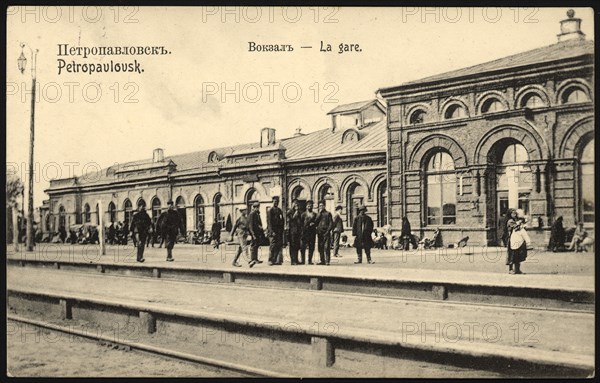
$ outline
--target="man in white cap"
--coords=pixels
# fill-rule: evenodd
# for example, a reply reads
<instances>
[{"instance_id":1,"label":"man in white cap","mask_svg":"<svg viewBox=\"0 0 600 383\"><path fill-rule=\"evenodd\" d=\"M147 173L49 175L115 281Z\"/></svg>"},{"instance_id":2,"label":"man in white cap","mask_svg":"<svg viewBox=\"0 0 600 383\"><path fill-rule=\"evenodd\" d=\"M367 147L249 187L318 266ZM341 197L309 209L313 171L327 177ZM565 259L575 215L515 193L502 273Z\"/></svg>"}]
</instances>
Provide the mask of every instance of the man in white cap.
<instances>
[{"instance_id":1,"label":"man in white cap","mask_svg":"<svg viewBox=\"0 0 600 383\"><path fill-rule=\"evenodd\" d=\"M238 260L243 251L245 254L246 258L248 258L248 245L247 238L249 234L248 223L247 208L245 205L241 205L239 208L241 215L236 221L231 233L232 238L236 234L238 240L239 246L235 257L232 264L237 267L241 267L241 264L238 263Z\"/></svg>"}]
</instances>

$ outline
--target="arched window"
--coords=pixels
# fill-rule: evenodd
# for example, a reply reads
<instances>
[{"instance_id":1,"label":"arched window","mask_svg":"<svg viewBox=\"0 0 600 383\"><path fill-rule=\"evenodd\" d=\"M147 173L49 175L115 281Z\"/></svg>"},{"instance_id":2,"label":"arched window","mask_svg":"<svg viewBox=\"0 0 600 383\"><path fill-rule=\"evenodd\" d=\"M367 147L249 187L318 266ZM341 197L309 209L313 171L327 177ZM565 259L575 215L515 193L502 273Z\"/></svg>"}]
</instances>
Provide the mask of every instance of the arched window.
<instances>
[{"instance_id":1,"label":"arched window","mask_svg":"<svg viewBox=\"0 0 600 383\"><path fill-rule=\"evenodd\" d=\"M587 95L581 88L577 87L572 87L563 92L562 97L562 104L580 103L590 101Z\"/></svg>"},{"instance_id":2,"label":"arched window","mask_svg":"<svg viewBox=\"0 0 600 383\"><path fill-rule=\"evenodd\" d=\"M379 185L377 194L378 198L378 227L382 227L388 224L388 220L387 209L388 206L387 201L387 183L388 182L384 181Z\"/></svg>"},{"instance_id":3,"label":"arched window","mask_svg":"<svg viewBox=\"0 0 600 383\"><path fill-rule=\"evenodd\" d=\"M194 205L196 221L196 230L200 231L205 230L205 218L204 201L201 195L197 195L194 201Z\"/></svg>"},{"instance_id":4,"label":"arched window","mask_svg":"<svg viewBox=\"0 0 600 383\"><path fill-rule=\"evenodd\" d=\"M187 232L187 222L186 207L184 197L180 196L176 198L175 204L181 220L182 226L184 228L184 232Z\"/></svg>"},{"instance_id":5,"label":"arched window","mask_svg":"<svg viewBox=\"0 0 600 383\"><path fill-rule=\"evenodd\" d=\"M144 199L140 198L139 200L138 198L137 204L137 208L139 208L141 206L147 207L147 205Z\"/></svg>"},{"instance_id":6,"label":"arched window","mask_svg":"<svg viewBox=\"0 0 600 383\"><path fill-rule=\"evenodd\" d=\"M410 125L420 124L426 122L426 113L423 109L418 109L411 113L409 120Z\"/></svg>"},{"instance_id":7,"label":"arched window","mask_svg":"<svg viewBox=\"0 0 600 383\"><path fill-rule=\"evenodd\" d=\"M426 167L426 183L425 187L426 191L427 217L427 225L449 225L456 224L456 177L453 158L447 153L441 151L432 155L429 160Z\"/></svg>"},{"instance_id":8,"label":"arched window","mask_svg":"<svg viewBox=\"0 0 600 383\"><path fill-rule=\"evenodd\" d=\"M349 129L344 132L342 136L342 144L349 142L356 142L360 140L360 136L358 132L352 129Z\"/></svg>"},{"instance_id":9,"label":"arched window","mask_svg":"<svg viewBox=\"0 0 600 383\"><path fill-rule=\"evenodd\" d=\"M225 217L223 217L223 215L221 211L221 205L222 195L221 193L217 193L214 198L213 201L214 219L221 223L221 227L224 227L225 223Z\"/></svg>"},{"instance_id":10,"label":"arched window","mask_svg":"<svg viewBox=\"0 0 600 383\"><path fill-rule=\"evenodd\" d=\"M114 203L112 202L110 202L108 206L109 219L111 223L116 221L116 208Z\"/></svg>"},{"instance_id":11,"label":"arched window","mask_svg":"<svg viewBox=\"0 0 600 383\"><path fill-rule=\"evenodd\" d=\"M595 219L595 201L594 188L595 184L594 171L594 141L593 139L585 145L582 151L580 160L581 162L581 204L582 218L584 223L594 223Z\"/></svg>"},{"instance_id":12,"label":"arched window","mask_svg":"<svg viewBox=\"0 0 600 383\"><path fill-rule=\"evenodd\" d=\"M465 110L461 105L457 104L451 104L446 110L444 116L445 119L455 119L468 117Z\"/></svg>"},{"instance_id":13,"label":"arched window","mask_svg":"<svg viewBox=\"0 0 600 383\"><path fill-rule=\"evenodd\" d=\"M347 225L352 226L354 218L358 213L358 207L363 204L366 196L366 190L359 183L355 182L348 187L347 198Z\"/></svg>"},{"instance_id":14,"label":"arched window","mask_svg":"<svg viewBox=\"0 0 600 383\"><path fill-rule=\"evenodd\" d=\"M527 108L532 109L537 108L544 107L547 105L546 104L538 94L534 93L530 93L526 95L525 95L522 100L521 105L522 108Z\"/></svg>"},{"instance_id":15,"label":"arched window","mask_svg":"<svg viewBox=\"0 0 600 383\"><path fill-rule=\"evenodd\" d=\"M214 151L210 153L208 157L208 162L213 163L218 162L220 160L218 154Z\"/></svg>"},{"instance_id":16,"label":"arched window","mask_svg":"<svg viewBox=\"0 0 600 383\"><path fill-rule=\"evenodd\" d=\"M84 223L89 223L91 220L91 211L89 204L86 203L84 207L83 218Z\"/></svg>"},{"instance_id":17,"label":"arched window","mask_svg":"<svg viewBox=\"0 0 600 383\"><path fill-rule=\"evenodd\" d=\"M161 202L159 198L156 197L152 199L152 221L155 225L161 213Z\"/></svg>"},{"instance_id":18,"label":"arched window","mask_svg":"<svg viewBox=\"0 0 600 383\"><path fill-rule=\"evenodd\" d=\"M502 111L507 110L505 106L501 101L496 98L488 98L483 104L481 109L482 113L493 113Z\"/></svg>"},{"instance_id":19,"label":"arched window","mask_svg":"<svg viewBox=\"0 0 600 383\"><path fill-rule=\"evenodd\" d=\"M132 219L133 213L133 209L131 201L128 199L126 199L124 203L124 222L126 222L130 223Z\"/></svg>"},{"instance_id":20,"label":"arched window","mask_svg":"<svg viewBox=\"0 0 600 383\"><path fill-rule=\"evenodd\" d=\"M59 227L65 227L66 229L66 212L64 206L60 205L59 210L59 217L58 221Z\"/></svg>"}]
</instances>

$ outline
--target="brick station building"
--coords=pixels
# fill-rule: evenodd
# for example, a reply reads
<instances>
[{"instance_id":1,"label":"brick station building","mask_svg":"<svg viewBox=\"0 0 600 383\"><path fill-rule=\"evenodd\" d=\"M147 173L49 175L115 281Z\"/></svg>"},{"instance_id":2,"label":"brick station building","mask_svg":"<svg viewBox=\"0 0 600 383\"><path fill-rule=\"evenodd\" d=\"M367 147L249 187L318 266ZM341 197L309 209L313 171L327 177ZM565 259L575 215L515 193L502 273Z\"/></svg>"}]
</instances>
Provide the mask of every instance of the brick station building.
<instances>
[{"instance_id":1,"label":"brick station building","mask_svg":"<svg viewBox=\"0 0 600 383\"><path fill-rule=\"evenodd\" d=\"M331 126L308 134L299 131L291 138L277 139L275 129L263 128L258 142L165 157L163 149L154 149L152 158L112 166L95 173L66 179L52 180L48 189L49 201L45 203L43 223L46 231L56 232L61 225L68 227L74 224L87 223L97 224L102 213L104 222L131 221L131 217L137 206L142 203L151 211L151 216L156 219L170 198L175 202L188 233L196 230L202 221L209 230L216 217L226 227L228 221L234 223L239 215L238 205L261 201L261 216L266 226L266 209L271 206L273 196L280 196L284 210L292 199L298 199L302 209L309 198L315 201L325 199L329 211L342 204L346 225L350 226L358 204L365 204L378 225L383 226L387 221L386 158L386 130L385 107L377 99L340 106L331 111Z\"/></svg>"},{"instance_id":2,"label":"brick station building","mask_svg":"<svg viewBox=\"0 0 600 383\"><path fill-rule=\"evenodd\" d=\"M440 227L444 242L454 242L469 235L471 243L495 245L499 243L502 227L499 223L508 208L523 208L531 219L531 237L536 245L547 244L550 226L558 216L563 216L566 229L581 221L593 229L594 221L594 43L586 39L580 28L581 21L569 10L568 18L562 21L558 43L478 65L378 90L379 94L386 100L388 113L390 219L393 227L400 228L402 216L407 216L414 230L420 228L421 233L429 236L435 228Z\"/></svg>"},{"instance_id":3,"label":"brick station building","mask_svg":"<svg viewBox=\"0 0 600 383\"><path fill-rule=\"evenodd\" d=\"M389 222L396 233L400 230L403 216L407 216L415 233L428 236L439 226L445 244L469 235L471 244L498 245L502 229L501 220L508 208L522 208L530 217L530 234L536 246L547 243L550 227L558 216L563 216L566 228L581 220L591 229L595 222L594 182L594 46L579 29L581 21L570 11L567 19L562 21L557 43L490 62L378 90L387 105L374 100L339 106L330 112L331 127L306 134L297 133L291 138L276 139L274 128L262 129L259 142L166 157L162 149L155 149L152 158L110 167L96 174L52 181L47 192L50 197L43 210L43 229L55 232L59 226L85 222L98 222L99 215L104 214L104 222L130 220L132 212L139 203L145 203L155 219L170 198L177 204L188 232L195 231L202 220L208 229L216 216L224 223L239 216L236 206L260 200L263 218L273 195L281 196L284 210L294 197L301 201L326 199L329 211L340 203L348 229L358 204L364 203L379 228ZM99 212L96 205L102 199L103 212Z\"/></svg>"}]
</instances>

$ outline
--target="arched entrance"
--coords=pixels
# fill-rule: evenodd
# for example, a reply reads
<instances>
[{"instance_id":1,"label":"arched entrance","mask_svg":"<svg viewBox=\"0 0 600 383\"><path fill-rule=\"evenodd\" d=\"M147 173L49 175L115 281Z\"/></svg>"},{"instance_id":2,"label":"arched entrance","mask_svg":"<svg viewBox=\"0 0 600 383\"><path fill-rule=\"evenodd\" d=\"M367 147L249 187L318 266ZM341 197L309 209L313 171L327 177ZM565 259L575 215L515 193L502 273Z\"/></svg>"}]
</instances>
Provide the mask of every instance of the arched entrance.
<instances>
[{"instance_id":1,"label":"arched entrance","mask_svg":"<svg viewBox=\"0 0 600 383\"><path fill-rule=\"evenodd\" d=\"M299 210L300 212L304 212L306 209L306 203L310 198L310 196L309 191L302 186L296 186L292 191L291 195L292 199L297 201Z\"/></svg>"},{"instance_id":2,"label":"arched entrance","mask_svg":"<svg viewBox=\"0 0 600 383\"><path fill-rule=\"evenodd\" d=\"M356 182L354 182L348 187L346 203L347 203L347 226L352 226L354 217L356 217L358 213L358 207L364 204L366 197L366 190L363 186Z\"/></svg>"},{"instance_id":3,"label":"arched entrance","mask_svg":"<svg viewBox=\"0 0 600 383\"><path fill-rule=\"evenodd\" d=\"M509 209L522 209L526 215L529 214L530 206L529 200L533 186L532 172L529 163L529 156L525 146L515 139L508 138L497 141L491 148L488 157L489 166L487 176L489 182L487 203L496 222L495 243L502 246L501 239L507 213Z\"/></svg>"},{"instance_id":4,"label":"arched entrance","mask_svg":"<svg viewBox=\"0 0 600 383\"><path fill-rule=\"evenodd\" d=\"M180 196L176 199L176 205L180 218L182 222L182 226L184 229L184 233L187 233L187 222L186 209L184 197Z\"/></svg>"}]
</instances>

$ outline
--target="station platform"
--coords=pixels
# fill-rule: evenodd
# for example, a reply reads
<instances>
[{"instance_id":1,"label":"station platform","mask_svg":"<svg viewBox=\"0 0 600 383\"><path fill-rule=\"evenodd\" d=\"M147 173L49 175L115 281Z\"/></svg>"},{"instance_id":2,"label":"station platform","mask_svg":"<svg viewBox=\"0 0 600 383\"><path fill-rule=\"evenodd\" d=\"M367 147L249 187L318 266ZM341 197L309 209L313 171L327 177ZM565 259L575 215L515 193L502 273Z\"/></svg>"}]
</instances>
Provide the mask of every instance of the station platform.
<instances>
[{"instance_id":1,"label":"station platform","mask_svg":"<svg viewBox=\"0 0 600 383\"><path fill-rule=\"evenodd\" d=\"M89 308L95 304L106 308L98 310L97 321L109 323L109 318L118 318L117 308L152 313L158 317L170 315L218 324L203 334L215 339L204 339L203 343L224 342L219 330L231 332L231 325L252 329L253 333L270 330L270 343L259 345L264 349L275 347L272 352L264 351L275 361L273 366L281 366L280 357L287 357L300 351L273 344L274 339L282 339L291 334L309 336L308 346L312 355L321 348L314 345L315 337L325 339L324 365L344 369L357 361L356 353L371 350L377 356L382 357L382 347L394 350L414 350L417 355L428 354L432 361L444 356L441 366L468 358L467 362L457 362L479 370L491 360L500 366L512 365L516 369L500 375L526 376L525 370L544 375L544 369L563 368L584 371L594 366L594 313L528 308L514 308L445 302L414 301L381 297L362 297L324 291L307 291L287 289L268 289L230 284L207 284L157 279L125 278L107 275L75 273L67 270L37 269L10 266L7 271L7 284L9 292L9 307L15 304L15 296L31 294L63 301L75 301L72 316L90 319ZM179 338L191 342L195 332L182 325L184 329L178 333ZM538 366L534 370L517 368L522 364ZM297 347L304 342L297 339L290 342ZM334 348L335 363L329 361ZM228 343L221 351L230 349L232 345ZM358 358L366 364L370 358ZM484 364L472 365L474 359ZM424 376L422 372L414 372L415 376ZM293 374L300 373L298 369L292 369ZM282 356L273 355L281 350ZM40 312L53 312L45 309Z\"/></svg>"}]
</instances>

